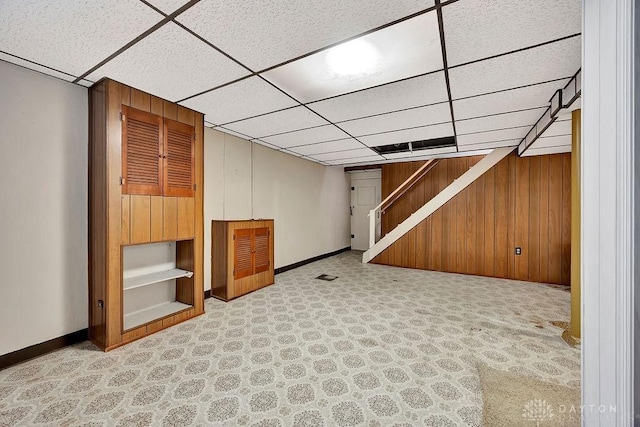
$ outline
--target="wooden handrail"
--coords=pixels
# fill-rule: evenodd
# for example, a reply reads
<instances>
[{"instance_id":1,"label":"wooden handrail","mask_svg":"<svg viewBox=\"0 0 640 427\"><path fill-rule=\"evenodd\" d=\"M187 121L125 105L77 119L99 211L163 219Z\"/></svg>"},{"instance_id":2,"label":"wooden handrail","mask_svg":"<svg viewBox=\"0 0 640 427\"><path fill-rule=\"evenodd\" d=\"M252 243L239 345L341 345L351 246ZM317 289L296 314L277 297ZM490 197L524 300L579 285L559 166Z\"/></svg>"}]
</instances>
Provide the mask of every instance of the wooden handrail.
<instances>
[{"instance_id":1,"label":"wooden handrail","mask_svg":"<svg viewBox=\"0 0 640 427\"><path fill-rule=\"evenodd\" d=\"M373 210L374 212L379 209L383 211L385 210L405 193L417 182L425 176L439 161L439 159L429 159L420 168L399 186L377 206Z\"/></svg>"}]
</instances>

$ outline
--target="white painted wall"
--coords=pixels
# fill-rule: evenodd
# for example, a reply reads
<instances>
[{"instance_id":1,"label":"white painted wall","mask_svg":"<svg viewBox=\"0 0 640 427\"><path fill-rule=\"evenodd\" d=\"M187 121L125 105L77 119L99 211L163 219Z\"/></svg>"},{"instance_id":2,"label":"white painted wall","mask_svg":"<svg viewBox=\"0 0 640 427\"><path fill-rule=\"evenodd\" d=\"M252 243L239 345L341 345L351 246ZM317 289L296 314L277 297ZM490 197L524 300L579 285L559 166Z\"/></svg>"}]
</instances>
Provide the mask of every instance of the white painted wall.
<instances>
[{"instance_id":1,"label":"white painted wall","mask_svg":"<svg viewBox=\"0 0 640 427\"><path fill-rule=\"evenodd\" d=\"M342 167L329 167L294 157L242 139L207 128L205 132L205 195L204 200L205 238L205 289L210 289L211 267L210 259L211 220L232 219L273 218L275 227L275 267L279 268L296 262L350 246L349 200L350 182Z\"/></svg>"},{"instance_id":2,"label":"white painted wall","mask_svg":"<svg viewBox=\"0 0 640 427\"><path fill-rule=\"evenodd\" d=\"M87 89L0 61L0 208L0 233L2 244L0 260L0 355L86 328L87 324L87 194L88 122Z\"/></svg>"}]
</instances>

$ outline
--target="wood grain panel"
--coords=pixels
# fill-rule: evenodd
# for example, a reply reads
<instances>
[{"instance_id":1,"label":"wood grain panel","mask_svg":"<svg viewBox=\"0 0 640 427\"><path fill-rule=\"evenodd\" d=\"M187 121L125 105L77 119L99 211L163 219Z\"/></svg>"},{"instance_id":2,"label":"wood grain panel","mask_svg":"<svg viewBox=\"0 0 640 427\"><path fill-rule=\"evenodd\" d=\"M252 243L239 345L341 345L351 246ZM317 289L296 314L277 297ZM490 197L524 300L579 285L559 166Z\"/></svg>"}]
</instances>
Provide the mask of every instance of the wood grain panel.
<instances>
[{"instance_id":1,"label":"wood grain panel","mask_svg":"<svg viewBox=\"0 0 640 427\"><path fill-rule=\"evenodd\" d=\"M538 237L539 241L539 281L543 283L549 282L549 214L549 156L540 156L540 176L539 199L539 233Z\"/></svg>"},{"instance_id":2,"label":"wood grain panel","mask_svg":"<svg viewBox=\"0 0 640 427\"><path fill-rule=\"evenodd\" d=\"M130 195L122 195L122 201L121 210L122 214L121 219L121 244L126 245L130 243L130 220L131 222L130 213Z\"/></svg>"},{"instance_id":3,"label":"wood grain panel","mask_svg":"<svg viewBox=\"0 0 640 427\"><path fill-rule=\"evenodd\" d=\"M539 228L540 220L540 184L541 186L540 167L541 163L540 156L529 157L529 211L528 215L529 221L529 237L528 270L528 280L540 282L540 246L547 243L541 242L539 238L540 234Z\"/></svg>"},{"instance_id":4,"label":"wood grain panel","mask_svg":"<svg viewBox=\"0 0 640 427\"><path fill-rule=\"evenodd\" d=\"M164 116L163 109L163 103L164 103L162 99L152 95L150 97L150 112L155 115Z\"/></svg>"},{"instance_id":5,"label":"wood grain panel","mask_svg":"<svg viewBox=\"0 0 640 427\"><path fill-rule=\"evenodd\" d=\"M514 277L521 280L527 280L528 276L529 238L529 219L530 209L529 205L530 197L529 198L530 184L529 167L530 159L523 159L525 160L515 162L516 173L515 192L515 203L514 207L515 215L515 227L514 231L515 239L515 247L522 247L522 254L515 256L515 268Z\"/></svg>"},{"instance_id":6,"label":"wood grain panel","mask_svg":"<svg viewBox=\"0 0 640 427\"><path fill-rule=\"evenodd\" d=\"M570 283L571 267L571 180L571 160L570 156L563 156L562 159L562 210L561 233L561 283Z\"/></svg>"},{"instance_id":7,"label":"wood grain panel","mask_svg":"<svg viewBox=\"0 0 640 427\"><path fill-rule=\"evenodd\" d=\"M178 203L177 198L173 197L163 197L163 232L164 240L169 241L176 240L178 237Z\"/></svg>"},{"instance_id":8,"label":"wood grain panel","mask_svg":"<svg viewBox=\"0 0 640 427\"><path fill-rule=\"evenodd\" d=\"M150 196L150 240L153 242L158 242L163 240L163 197L157 196Z\"/></svg>"},{"instance_id":9,"label":"wood grain panel","mask_svg":"<svg viewBox=\"0 0 640 427\"><path fill-rule=\"evenodd\" d=\"M134 88L131 88L131 99L130 103L131 107L147 112L151 112L151 95L149 94Z\"/></svg>"},{"instance_id":10,"label":"wood grain panel","mask_svg":"<svg viewBox=\"0 0 640 427\"><path fill-rule=\"evenodd\" d=\"M131 233L130 244L150 243L151 239L151 196L132 195L130 200L131 222Z\"/></svg>"},{"instance_id":11,"label":"wood grain panel","mask_svg":"<svg viewBox=\"0 0 640 427\"><path fill-rule=\"evenodd\" d=\"M178 120L177 114L178 108L177 104L175 104L165 100L163 100L163 117L166 118L173 120Z\"/></svg>"},{"instance_id":12,"label":"wood grain panel","mask_svg":"<svg viewBox=\"0 0 640 427\"><path fill-rule=\"evenodd\" d=\"M568 284L570 251L570 208L569 203L570 163L568 154L521 158L512 153L377 257L375 263L399 266L415 266L415 268L564 284ZM444 159L415 186L422 188L411 197L409 192L396 201L397 206L390 206L382 219L386 233L482 158L476 157ZM411 164L389 164L382 167L383 199L420 166L419 161ZM522 255L515 256L515 246L522 247Z\"/></svg>"},{"instance_id":13,"label":"wood grain panel","mask_svg":"<svg viewBox=\"0 0 640 427\"><path fill-rule=\"evenodd\" d=\"M177 218L178 222L177 235L178 239L194 238L195 229L194 225L195 217L194 209L195 211L194 199L185 197L177 197Z\"/></svg>"}]
</instances>

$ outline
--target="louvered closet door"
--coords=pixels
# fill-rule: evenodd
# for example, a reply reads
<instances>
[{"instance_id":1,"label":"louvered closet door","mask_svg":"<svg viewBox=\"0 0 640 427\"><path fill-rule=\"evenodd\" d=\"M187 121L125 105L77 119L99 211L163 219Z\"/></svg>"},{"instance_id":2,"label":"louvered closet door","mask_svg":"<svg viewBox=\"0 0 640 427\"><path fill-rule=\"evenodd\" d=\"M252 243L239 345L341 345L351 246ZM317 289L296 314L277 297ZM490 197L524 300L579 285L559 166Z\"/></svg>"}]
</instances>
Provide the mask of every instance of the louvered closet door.
<instances>
[{"instance_id":1,"label":"louvered closet door","mask_svg":"<svg viewBox=\"0 0 640 427\"><path fill-rule=\"evenodd\" d=\"M234 267L233 275L235 280L236 280L253 275L253 266L252 229L238 229L234 231Z\"/></svg>"},{"instance_id":2,"label":"louvered closet door","mask_svg":"<svg viewBox=\"0 0 640 427\"><path fill-rule=\"evenodd\" d=\"M268 270L270 266L269 239L269 228L266 227L254 229L254 273L260 273Z\"/></svg>"},{"instance_id":3,"label":"louvered closet door","mask_svg":"<svg viewBox=\"0 0 640 427\"><path fill-rule=\"evenodd\" d=\"M165 196L188 197L194 197L195 171L195 128L191 126L175 121L166 118L164 121L165 145L165 165L164 192Z\"/></svg>"},{"instance_id":4,"label":"louvered closet door","mask_svg":"<svg viewBox=\"0 0 640 427\"><path fill-rule=\"evenodd\" d=\"M122 161L123 185L123 194L156 195L162 195L162 176L163 172L162 151L162 118L156 115L128 107L123 105L122 110L123 116Z\"/></svg>"}]
</instances>

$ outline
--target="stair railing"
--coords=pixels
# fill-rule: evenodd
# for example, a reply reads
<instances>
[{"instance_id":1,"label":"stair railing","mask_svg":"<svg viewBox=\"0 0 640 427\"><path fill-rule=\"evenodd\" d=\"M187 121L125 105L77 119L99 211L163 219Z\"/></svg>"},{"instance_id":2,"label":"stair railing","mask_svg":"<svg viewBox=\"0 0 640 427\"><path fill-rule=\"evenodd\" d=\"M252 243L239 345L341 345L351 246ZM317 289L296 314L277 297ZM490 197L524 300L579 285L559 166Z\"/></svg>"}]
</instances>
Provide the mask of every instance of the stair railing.
<instances>
[{"instance_id":1,"label":"stair railing","mask_svg":"<svg viewBox=\"0 0 640 427\"><path fill-rule=\"evenodd\" d=\"M429 159L415 172L386 197L380 204L371 210L368 215L370 224L369 225L369 246L370 248L376 244L376 221L378 213L383 214L392 204L403 196L409 189L423 178L439 161L439 159Z\"/></svg>"}]
</instances>

